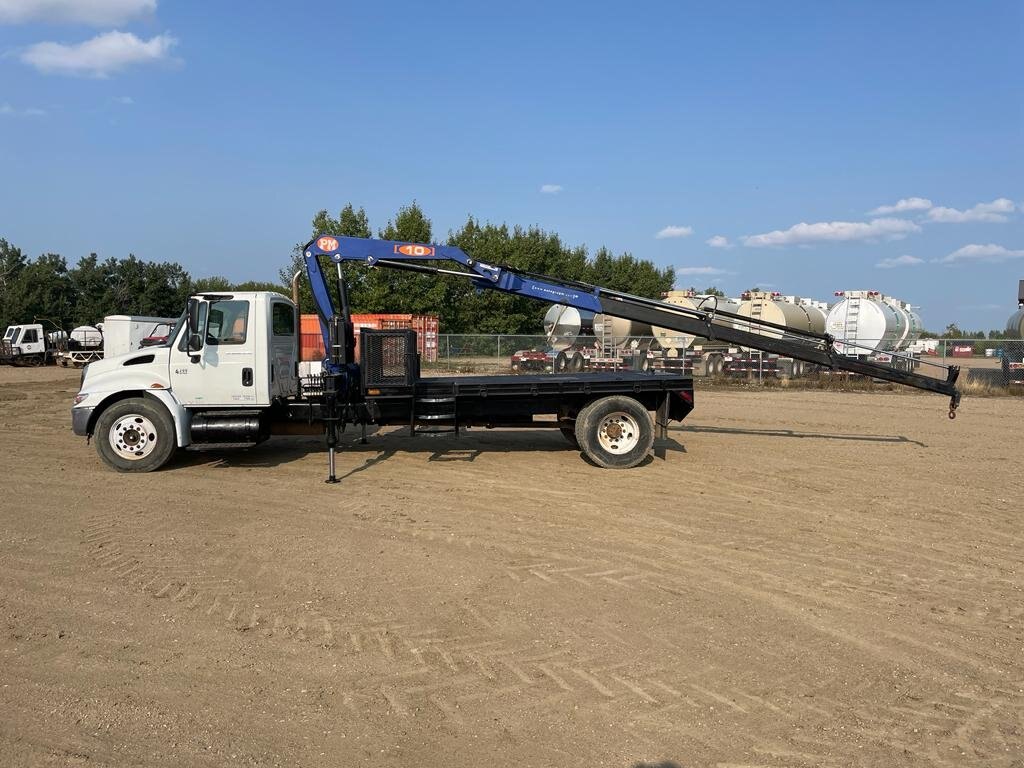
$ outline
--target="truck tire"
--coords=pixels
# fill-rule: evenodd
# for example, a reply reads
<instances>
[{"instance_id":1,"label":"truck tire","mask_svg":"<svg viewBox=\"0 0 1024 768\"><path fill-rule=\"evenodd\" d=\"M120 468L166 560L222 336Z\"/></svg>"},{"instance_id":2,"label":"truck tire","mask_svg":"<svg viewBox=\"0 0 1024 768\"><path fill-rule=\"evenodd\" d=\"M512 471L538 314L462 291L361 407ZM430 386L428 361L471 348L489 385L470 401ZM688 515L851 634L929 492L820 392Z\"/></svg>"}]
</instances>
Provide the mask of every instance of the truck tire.
<instances>
[{"instance_id":1,"label":"truck tire","mask_svg":"<svg viewBox=\"0 0 1024 768\"><path fill-rule=\"evenodd\" d=\"M567 370L569 365L569 361L564 351L559 351L556 356L553 365L553 369L555 373L565 373Z\"/></svg>"},{"instance_id":2,"label":"truck tire","mask_svg":"<svg viewBox=\"0 0 1024 768\"><path fill-rule=\"evenodd\" d=\"M105 463L119 472L149 472L160 468L170 459L176 448L175 430L171 417L162 405L140 398L128 398L114 403L99 415L94 432L98 453Z\"/></svg>"},{"instance_id":3,"label":"truck tire","mask_svg":"<svg viewBox=\"0 0 1024 768\"><path fill-rule=\"evenodd\" d=\"M585 406L578 414L575 427L575 436L580 448L587 457L601 468L628 469L636 466L645 459L653 446L654 432L650 415L643 405L633 398L622 396L609 396L594 401Z\"/></svg>"},{"instance_id":4,"label":"truck tire","mask_svg":"<svg viewBox=\"0 0 1024 768\"><path fill-rule=\"evenodd\" d=\"M584 361L583 357L579 352L575 352L572 356L569 363L569 367L572 372L581 372L584 367Z\"/></svg>"}]
</instances>

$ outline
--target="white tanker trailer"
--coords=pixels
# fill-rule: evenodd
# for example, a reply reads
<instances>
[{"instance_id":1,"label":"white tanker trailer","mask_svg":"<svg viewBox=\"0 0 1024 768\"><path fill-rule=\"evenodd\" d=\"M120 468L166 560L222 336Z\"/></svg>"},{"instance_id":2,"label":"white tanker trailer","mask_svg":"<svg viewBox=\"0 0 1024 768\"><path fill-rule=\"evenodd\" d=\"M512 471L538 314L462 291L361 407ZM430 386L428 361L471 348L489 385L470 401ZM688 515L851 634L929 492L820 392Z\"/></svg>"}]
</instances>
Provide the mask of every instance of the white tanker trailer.
<instances>
[{"instance_id":1,"label":"white tanker trailer","mask_svg":"<svg viewBox=\"0 0 1024 768\"><path fill-rule=\"evenodd\" d=\"M1007 338L1018 339L1024 339L1024 280L1020 280L1018 291L1018 310L1008 319L1005 334Z\"/></svg>"},{"instance_id":2,"label":"white tanker trailer","mask_svg":"<svg viewBox=\"0 0 1024 768\"><path fill-rule=\"evenodd\" d=\"M920 338L923 327L921 317L909 303L890 297L883 296L883 300L891 306L901 318L900 326L902 330L899 337L895 343L894 349L898 351L905 350Z\"/></svg>"},{"instance_id":3,"label":"white tanker trailer","mask_svg":"<svg viewBox=\"0 0 1024 768\"><path fill-rule=\"evenodd\" d=\"M866 358L878 353L895 351L899 340L905 336L906 319L877 291L837 291L835 295L841 299L829 310L826 322L826 331L836 339L834 347L839 354L851 357Z\"/></svg>"}]
</instances>

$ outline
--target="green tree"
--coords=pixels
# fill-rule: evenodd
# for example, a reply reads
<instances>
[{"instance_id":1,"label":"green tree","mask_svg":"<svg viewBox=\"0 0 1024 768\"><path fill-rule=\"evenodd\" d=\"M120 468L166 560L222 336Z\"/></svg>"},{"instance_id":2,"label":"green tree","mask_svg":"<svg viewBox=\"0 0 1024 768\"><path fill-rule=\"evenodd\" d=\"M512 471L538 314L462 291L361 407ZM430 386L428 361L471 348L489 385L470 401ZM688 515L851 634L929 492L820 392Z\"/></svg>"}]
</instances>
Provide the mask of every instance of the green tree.
<instances>
[{"instance_id":1,"label":"green tree","mask_svg":"<svg viewBox=\"0 0 1024 768\"><path fill-rule=\"evenodd\" d=\"M25 269L28 260L21 250L11 244L5 239L0 238L0 334L8 325L21 322L16 316L13 304L15 300L14 285L20 274Z\"/></svg>"},{"instance_id":2,"label":"green tree","mask_svg":"<svg viewBox=\"0 0 1024 768\"><path fill-rule=\"evenodd\" d=\"M230 280L223 276L215 275L196 279L192 282L191 291L195 293L214 292L226 292L235 289Z\"/></svg>"},{"instance_id":3,"label":"green tree","mask_svg":"<svg viewBox=\"0 0 1024 768\"><path fill-rule=\"evenodd\" d=\"M232 286L231 290L236 291L261 291L276 292L286 296L291 296L291 291L290 286L284 286L276 282L250 280L245 282L237 283Z\"/></svg>"},{"instance_id":4,"label":"green tree","mask_svg":"<svg viewBox=\"0 0 1024 768\"><path fill-rule=\"evenodd\" d=\"M77 297L77 293L65 260L62 256L50 253L41 256L25 265L13 280L10 287L10 300L7 308L11 315L12 321L16 323L26 323L38 319L49 319L62 328L70 325L73 320Z\"/></svg>"}]
</instances>

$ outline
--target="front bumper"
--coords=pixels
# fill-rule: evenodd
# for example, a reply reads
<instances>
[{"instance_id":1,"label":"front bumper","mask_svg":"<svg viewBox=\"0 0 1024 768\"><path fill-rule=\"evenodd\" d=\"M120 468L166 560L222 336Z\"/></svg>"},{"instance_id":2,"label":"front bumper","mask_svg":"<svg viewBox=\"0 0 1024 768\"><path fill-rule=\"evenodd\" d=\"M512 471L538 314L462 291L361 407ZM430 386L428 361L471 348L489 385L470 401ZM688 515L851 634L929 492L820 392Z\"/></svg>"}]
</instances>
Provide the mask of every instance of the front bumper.
<instances>
[{"instance_id":1,"label":"front bumper","mask_svg":"<svg viewBox=\"0 0 1024 768\"><path fill-rule=\"evenodd\" d=\"M94 409L93 407L74 407L71 409L72 425L72 430L75 435L82 436L86 436L89 434L88 429L88 425Z\"/></svg>"}]
</instances>

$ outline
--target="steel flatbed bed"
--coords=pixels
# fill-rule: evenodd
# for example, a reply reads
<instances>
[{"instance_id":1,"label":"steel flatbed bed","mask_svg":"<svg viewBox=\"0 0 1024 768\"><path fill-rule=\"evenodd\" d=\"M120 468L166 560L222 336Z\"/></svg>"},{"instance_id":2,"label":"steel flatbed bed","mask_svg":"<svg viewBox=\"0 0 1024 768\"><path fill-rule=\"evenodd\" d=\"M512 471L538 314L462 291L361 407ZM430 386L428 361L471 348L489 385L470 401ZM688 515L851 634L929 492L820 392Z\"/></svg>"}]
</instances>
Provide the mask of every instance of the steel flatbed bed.
<instances>
[{"instance_id":1,"label":"steel flatbed bed","mask_svg":"<svg viewBox=\"0 0 1024 768\"><path fill-rule=\"evenodd\" d=\"M582 373L564 376L545 374L521 376L506 375L415 378L408 382L367 382L362 391L363 402L373 415L373 422L382 425L408 425L413 432L455 431L468 426L503 427L559 427L559 418L570 424L586 404L598 397L625 396L632 398L657 415L656 425L665 428L668 420L682 420L693 409L693 379L687 374L616 372L612 373ZM323 399L318 395L289 402L287 408L289 420L316 422L324 418ZM545 416L555 416L555 421L536 420Z\"/></svg>"}]
</instances>

